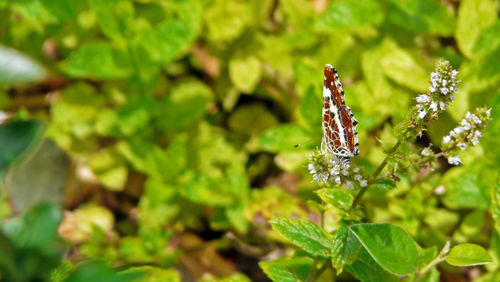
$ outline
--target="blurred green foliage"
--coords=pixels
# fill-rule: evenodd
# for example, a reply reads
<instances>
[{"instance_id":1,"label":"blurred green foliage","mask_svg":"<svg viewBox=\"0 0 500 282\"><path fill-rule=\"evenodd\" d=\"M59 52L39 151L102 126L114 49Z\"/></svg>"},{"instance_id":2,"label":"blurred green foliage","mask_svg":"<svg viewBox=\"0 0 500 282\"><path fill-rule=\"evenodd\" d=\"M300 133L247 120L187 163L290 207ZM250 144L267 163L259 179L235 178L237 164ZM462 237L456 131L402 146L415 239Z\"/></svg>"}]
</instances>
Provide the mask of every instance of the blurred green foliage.
<instances>
[{"instance_id":1,"label":"blurred green foliage","mask_svg":"<svg viewBox=\"0 0 500 282\"><path fill-rule=\"evenodd\" d=\"M469 279L497 282L500 278L500 193L499 174L500 152L500 38L499 3L495 0L438 1L434 0L337 0L265 0L261 1L227 0L111 0L107 1L19 0L0 0L0 104L2 124L0 128L0 174L3 180L0 203L0 279L16 281L36 280L69 281L179 281L182 276L192 279L244 281L264 279L257 262L276 257L285 242L296 243L308 253L259 263L263 271L274 281L307 280L315 256L328 257L329 248L352 234L373 246L382 243L370 237L367 225L351 225L348 229L341 219L353 195L317 189L306 169L309 153L321 144L322 68L328 62L339 70L347 101L357 119L361 154L351 160L371 172L381 161L397 138L393 129L407 115L416 95L427 91L429 75L440 58L448 59L459 72L460 91L451 107L414 143L401 148L407 154L431 143L436 145L464 115L478 106L492 107L492 119L479 145L462 153L462 166L452 168L443 163L437 170L399 176L400 182L387 181L372 187L364 199L365 222L390 222L381 227L401 241L414 240L424 247L441 246L449 239L456 243L472 242L485 246L495 263L461 272ZM360 280L386 281L424 266L438 253L436 249L399 250L397 245L378 255L375 247L358 248L358 240L351 244L358 250L356 260L331 261L337 270L343 268ZM434 268L421 279L429 281L460 276L457 268ZM334 208L324 219L326 233L309 220L317 220L320 199ZM63 163L55 150L42 155L36 153L46 141L55 143L72 161ZM270 221L284 232L299 229L286 240L266 223L277 217L300 217L301 221ZM454 251L456 265L461 265L461 254L477 254L477 262L489 255L465 246ZM45 169L57 172L48 178L64 188L47 191L47 174L31 172ZM331 269L318 279L350 279L346 271L337 276ZM16 195L36 194L36 198L22 205ZM39 165L29 173L19 168L36 159ZM24 178L31 178L33 185L14 185ZM302 232L313 232L310 238L295 238ZM394 264L394 254L409 263ZM338 230L334 238L327 232Z\"/></svg>"}]
</instances>

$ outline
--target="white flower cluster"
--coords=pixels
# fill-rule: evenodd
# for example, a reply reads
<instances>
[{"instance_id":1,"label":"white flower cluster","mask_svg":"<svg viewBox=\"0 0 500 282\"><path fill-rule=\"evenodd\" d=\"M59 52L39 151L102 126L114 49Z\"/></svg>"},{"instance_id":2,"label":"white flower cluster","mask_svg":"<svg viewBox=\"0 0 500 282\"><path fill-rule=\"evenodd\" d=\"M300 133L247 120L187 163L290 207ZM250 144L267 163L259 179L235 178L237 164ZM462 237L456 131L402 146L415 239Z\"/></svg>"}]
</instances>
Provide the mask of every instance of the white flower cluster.
<instances>
[{"instance_id":1,"label":"white flower cluster","mask_svg":"<svg viewBox=\"0 0 500 282\"><path fill-rule=\"evenodd\" d=\"M483 136L481 130L485 127L485 123L490 120L490 111L483 108L479 108L475 114L467 112L465 118L461 120L460 125L455 128L449 132L449 135L443 137L442 144L450 151L458 147L461 150L466 150L470 146L476 146L479 142L479 138ZM448 159L449 164L453 165L457 165L461 163L460 157L457 155L449 156Z\"/></svg>"},{"instance_id":2,"label":"white flower cluster","mask_svg":"<svg viewBox=\"0 0 500 282\"><path fill-rule=\"evenodd\" d=\"M355 168L351 170L349 164L347 164L334 155L328 156L324 153L318 151L314 153L311 153L308 167L309 171L313 178L313 181L320 183L324 183L331 181L337 184L345 183L347 189L354 189L354 182L358 182L361 187L364 187L368 185L368 181L359 174L359 168Z\"/></svg>"},{"instance_id":3,"label":"white flower cluster","mask_svg":"<svg viewBox=\"0 0 500 282\"><path fill-rule=\"evenodd\" d=\"M438 110L444 111L451 101L455 98L454 93L456 93L460 90L456 87L457 83L456 78L459 72L452 69L448 62L442 62L437 66L436 72L432 72L430 76L431 80L431 85L427 94L421 94L416 99L419 119L424 119L428 113L432 113L436 118Z\"/></svg>"}]
</instances>

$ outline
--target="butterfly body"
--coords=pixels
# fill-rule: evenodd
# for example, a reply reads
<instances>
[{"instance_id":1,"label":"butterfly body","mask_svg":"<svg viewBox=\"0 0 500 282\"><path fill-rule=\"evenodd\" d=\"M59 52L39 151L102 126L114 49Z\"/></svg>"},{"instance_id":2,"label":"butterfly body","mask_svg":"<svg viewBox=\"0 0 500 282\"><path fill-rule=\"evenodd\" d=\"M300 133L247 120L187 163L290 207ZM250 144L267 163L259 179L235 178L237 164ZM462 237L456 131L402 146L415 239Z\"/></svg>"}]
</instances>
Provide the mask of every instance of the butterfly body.
<instances>
[{"instance_id":1,"label":"butterfly body","mask_svg":"<svg viewBox=\"0 0 500 282\"><path fill-rule=\"evenodd\" d=\"M324 70L323 105L323 125L322 151L326 151L336 156L343 162L349 164L349 156L355 156L359 154L358 143L358 138L356 128L357 122L350 108L345 105L344 92L336 69L327 63Z\"/></svg>"}]
</instances>

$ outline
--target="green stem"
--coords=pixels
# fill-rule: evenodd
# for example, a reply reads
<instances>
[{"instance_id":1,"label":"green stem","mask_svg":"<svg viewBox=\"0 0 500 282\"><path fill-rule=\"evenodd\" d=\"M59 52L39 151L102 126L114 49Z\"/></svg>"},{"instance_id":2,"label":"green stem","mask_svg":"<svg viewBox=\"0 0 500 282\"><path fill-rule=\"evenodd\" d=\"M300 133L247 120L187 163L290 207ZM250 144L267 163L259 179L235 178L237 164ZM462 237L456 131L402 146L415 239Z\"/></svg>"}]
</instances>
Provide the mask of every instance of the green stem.
<instances>
[{"instance_id":1,"label":"green stem","mask_svg":"<svg viewBox=\"0 0 500 282\"><path fill-rule=\"evenodd\" d=\"M330 260L328 258L323 264L319 270L317 271L315 271L311 270L306 280L306 282L309 282L316 281L319 276L327 269L330 264Z\"/></svg>"},{"instance_id":2,"label":"green stem","mask_svg":"<svg viewBox=\"0 0 500 282\"><path fill-rule=\"evenodd\" d=\"M398 141L388 152L386 156L382 162L376 169L373 173L371 177L372 179L369 181L367 186L361 188L361 189L353 201L349 210L350 211L354 210L361 199L368 189L369 189L370 185L374 183L374 180L380 173L387 164L390 155L396 151L401 144L403 140L398 140Z\"/></svg>"},{"instance_id":3,"label":"green stem","mask_svg":"<svg viewBox=\"0 0 500 282\"><path fill-rule=\"evenodd\" d=\"M445 245L437 257L425 266L415 274L415 276L414 281L418 281L423 275L433 267L442 262L445 258L445 257L449 250L450 246L450 242L448 240Z\"/></svg>"}]
</instances>

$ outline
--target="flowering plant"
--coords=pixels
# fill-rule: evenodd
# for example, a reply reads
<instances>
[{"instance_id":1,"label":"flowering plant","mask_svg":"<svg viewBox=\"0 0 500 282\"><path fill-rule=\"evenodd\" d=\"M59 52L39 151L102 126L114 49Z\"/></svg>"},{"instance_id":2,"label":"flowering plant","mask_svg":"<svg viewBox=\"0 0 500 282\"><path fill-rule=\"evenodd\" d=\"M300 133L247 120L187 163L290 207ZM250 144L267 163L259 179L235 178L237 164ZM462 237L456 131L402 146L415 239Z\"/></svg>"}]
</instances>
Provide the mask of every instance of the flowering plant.
<instances>
[{"instance_id":1,"label":"flowering plant","mask_svg":"<svg viewBox=\"0 0 500 282\"><path fill-rule=\"evenodd\" d=\"M365 213L358 206L366 192L376 186L393 185L402 178L407 170L395 164L406 158L411 159L410 166L416 169L433 168L438 165L437 158L444 156L450 165L460 165L461 160L457 152L477 145L490 118L490 110L479 108L473 113L468 112L458 126L450 131L449 135L442 137L442 144L439 152L434 152L431 144L421 150L402 152L399 148L405 143L411 144L427 130L428 123L439 118L439 114L444 112L455 98L458 91L457 71L453 69L448 61L440 61L435 71L430 74L430 86L427 94L421 94L416 99L416 104L398 130L401 137L389 151L384 159L369 177L364 177L365 174L354 157L352 166L335 155L319 149L310 154L308 168L314 182L327 186L317 191L321 200L320 211L322 220L320 226L305 220L278 219L270 222L274 228L302 249L316 257L310 269L307 281L319 276L331 264L339 274L345 269L361 280L369 280L361 274L359 269L367 267L366 271L375 273L381 279L393 280L395 276L408 277L418 280L429 277L429 271L444 260L451 264L464 265L462 261L454 264L457 254L468 252L474 253L465 264L472 265L491 262L490 256L480 246L471 244L459 244L451 249L449 240L439 253L432 253L431 257L426 258L426 263L417 265L419 258L418 252L420 248L401 227L391 224L376 224L364 223ZM324 217L332 212L332 208L338 210L338 223L332 240L325 228ZM393 264L393 256L400 257L403 261ZM442 189L436 189L436 194L443 194ZM387 171L385 175L378 177L383 171ZM391 169L385 170L388 164ZM317 268L316 263L322 263ZM416 254L409 254L413 250Z\"/></svg>"}]
</instances>

